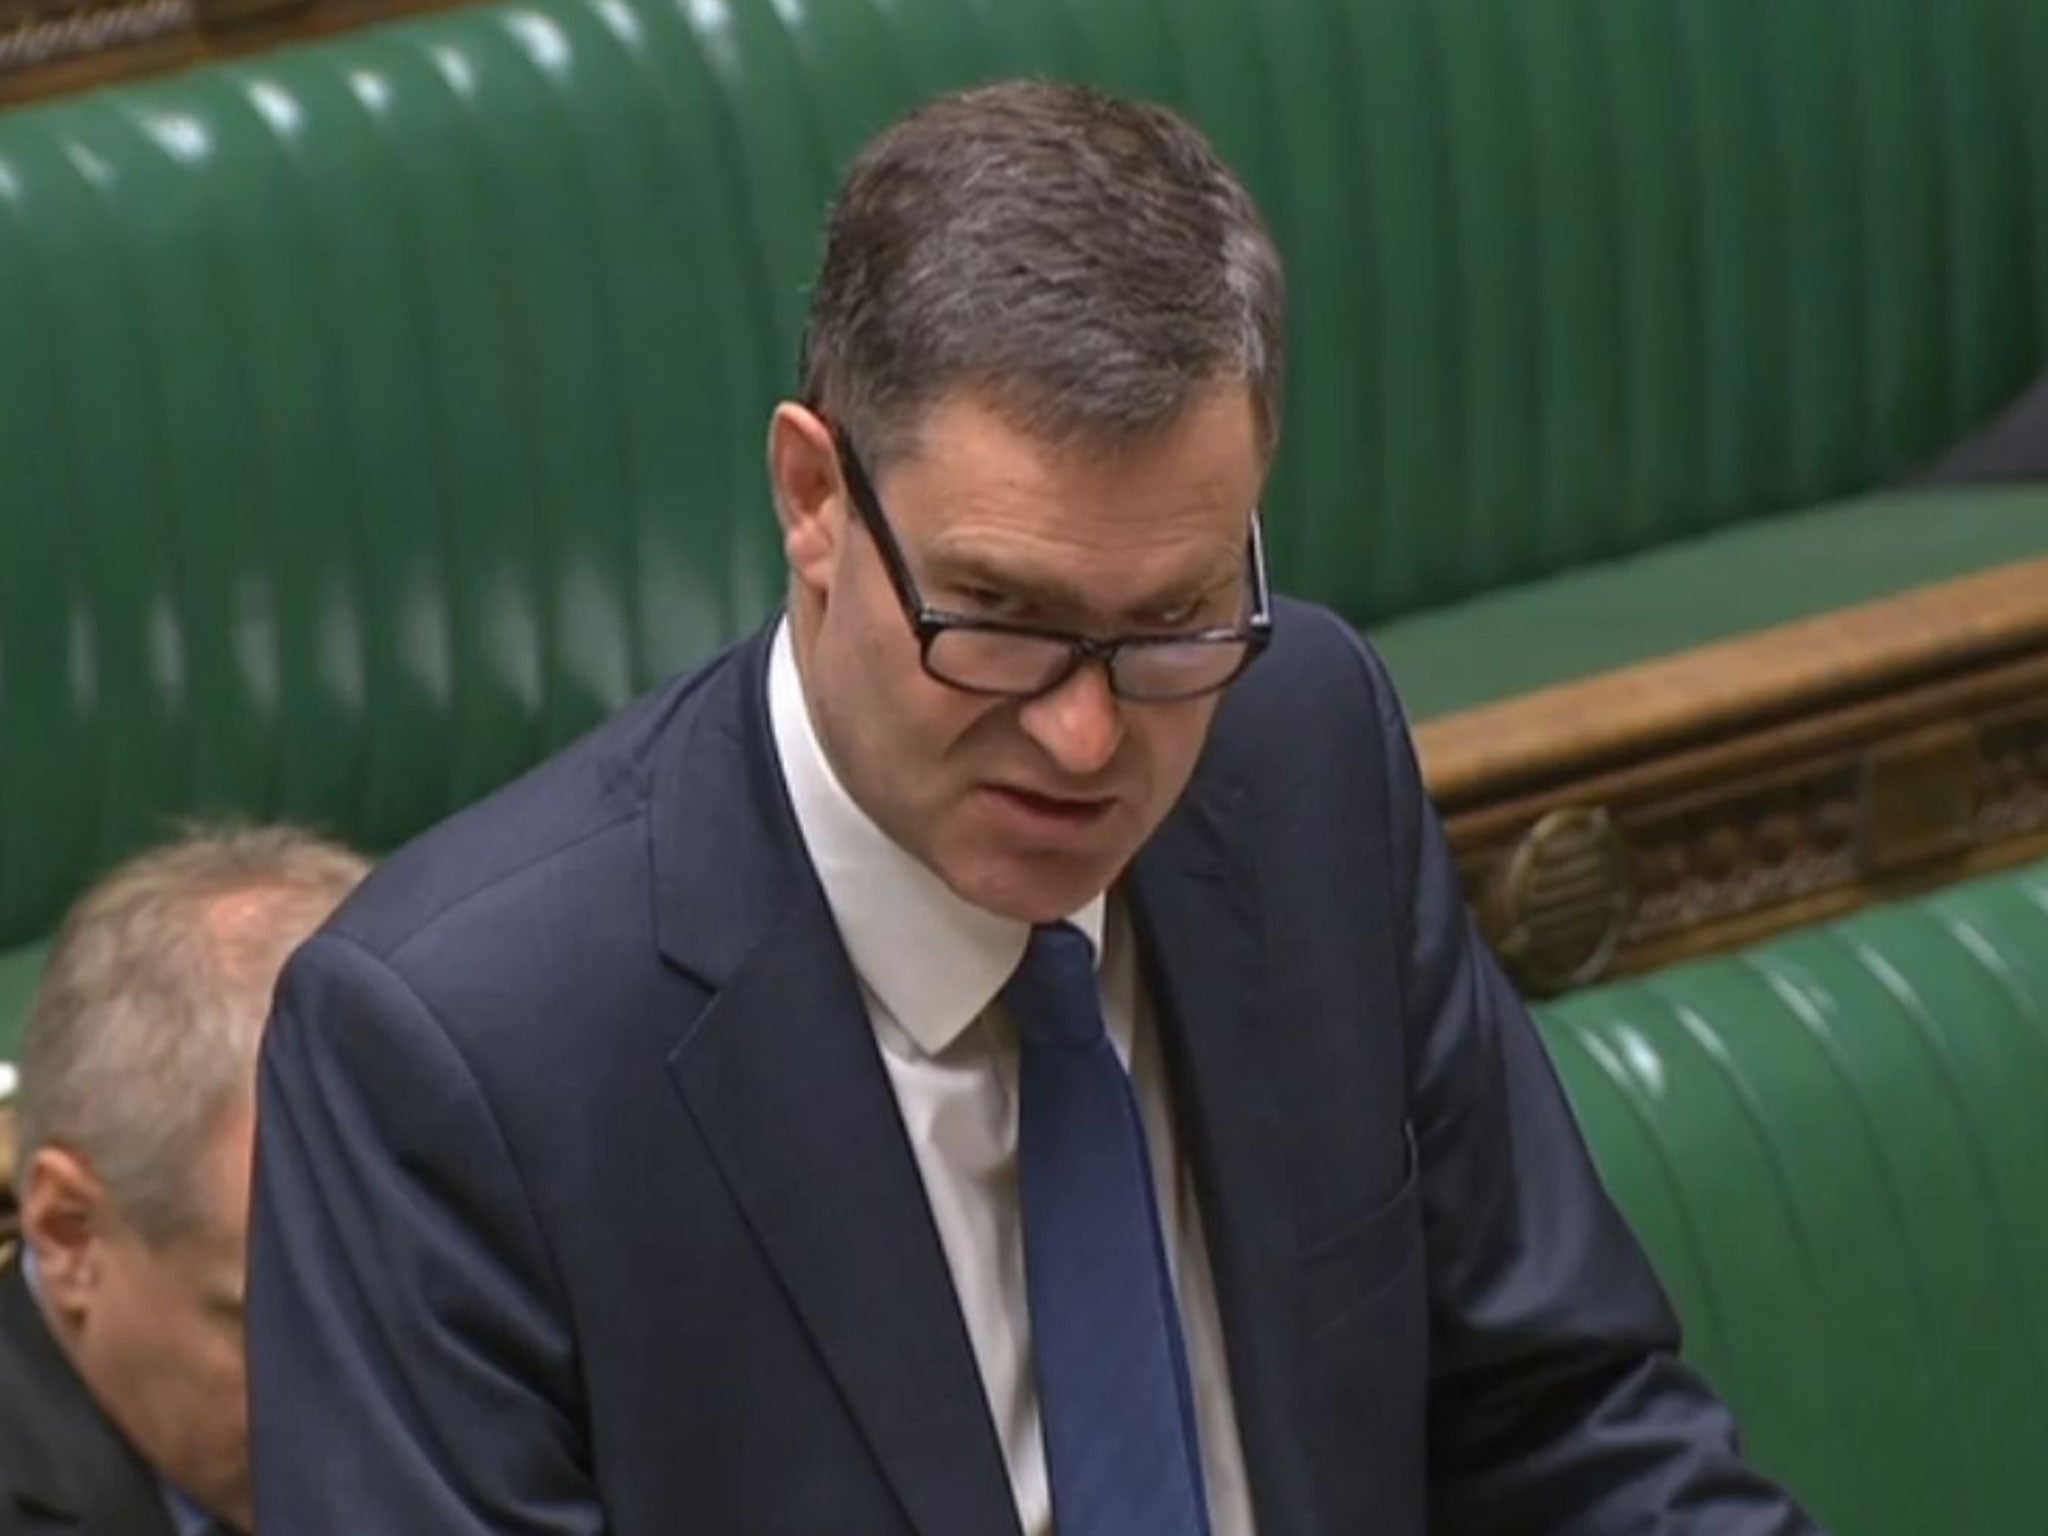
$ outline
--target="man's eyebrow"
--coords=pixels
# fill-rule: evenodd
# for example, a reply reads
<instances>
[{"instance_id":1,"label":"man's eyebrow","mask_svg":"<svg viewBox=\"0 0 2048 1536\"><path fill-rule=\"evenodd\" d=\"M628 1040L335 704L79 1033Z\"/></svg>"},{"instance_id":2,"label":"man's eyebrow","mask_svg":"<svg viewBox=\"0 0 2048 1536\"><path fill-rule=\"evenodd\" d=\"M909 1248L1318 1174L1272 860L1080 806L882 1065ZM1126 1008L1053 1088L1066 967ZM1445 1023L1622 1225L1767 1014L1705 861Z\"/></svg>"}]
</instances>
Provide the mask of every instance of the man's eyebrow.
<instances>
[{"instance_id":1,"label":"man's eyebrow","mask_svg":"<svg viewBox=\"0 0 2048 1536\"><path fill-rule=\"evenodd\" d=\"M929 556L929 579L935 584L984 587L1033 606L1054 610L1082 611L1088 606L1077 586L1048 572L1016 569L991 560L973 551L940 551Z\"/></svg>"},{"instance_id":2,"label":"man's eyebrow","mask_svg":"<svg viewBox=\"0 0 2048 1536\"><path fill-rule=\"evenodd\" d=\"M1058 614L1084 615L1091 605L1079 588L1048 572L1009 569L972 551L937 551L930 556L927 580L933 585L985 587L1022 602L1026 607ZM1181 579L1152 595L1127 606L1117 617L1119 622L1137 624L1201 600L1240 580L1242 566L1235 561L1227 567L1218 566L1202 574Z\"/></svg>"}]
</instances>

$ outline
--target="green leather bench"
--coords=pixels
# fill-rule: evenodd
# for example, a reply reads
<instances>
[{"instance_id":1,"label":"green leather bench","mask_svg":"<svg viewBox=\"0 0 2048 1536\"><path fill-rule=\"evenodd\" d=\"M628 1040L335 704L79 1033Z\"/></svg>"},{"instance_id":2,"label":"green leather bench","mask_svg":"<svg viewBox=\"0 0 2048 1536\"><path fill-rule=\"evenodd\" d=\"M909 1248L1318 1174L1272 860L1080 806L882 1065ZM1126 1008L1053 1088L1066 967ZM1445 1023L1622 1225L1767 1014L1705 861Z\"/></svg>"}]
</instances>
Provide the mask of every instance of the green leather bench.
<instances>
[{"instance_id":1,"label":"green leather bench","mask_svg":"<svg viewBox=\"0 0 2048 1536\"><path fill-rule=\"evenodd\" d=\"M1580 993L1545 1009L1544 1032L1610 1188L1647 1243L1687 1325L1689 1355L1735 1406L1756 1459L1789 1482L1837 1536L1990 1536L2048 1530L2048 1480L2040 1475L2048 1425L2048 1155L2048 864L2043 864L1630 984Z\"/></svg>"}]
</instances>

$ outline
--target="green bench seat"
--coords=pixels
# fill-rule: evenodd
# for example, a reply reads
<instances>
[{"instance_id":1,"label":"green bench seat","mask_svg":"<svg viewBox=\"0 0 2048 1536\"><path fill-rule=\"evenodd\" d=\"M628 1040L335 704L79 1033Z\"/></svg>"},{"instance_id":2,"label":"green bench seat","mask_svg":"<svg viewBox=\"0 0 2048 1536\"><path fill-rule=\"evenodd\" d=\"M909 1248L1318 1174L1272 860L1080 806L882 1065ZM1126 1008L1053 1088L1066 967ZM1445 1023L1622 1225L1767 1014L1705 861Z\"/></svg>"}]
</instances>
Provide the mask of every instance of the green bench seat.
<instances>
[{"instance_id":1,"label":"green bench seat","mask_svg":"<svg viewBox=\"0 0 2048 1536\"><path fill-rule=\"evenodd\" d=\"M1930 489L1876 495L1740 525L1617 560L1592 564L1371 627L1413 717L1419 721L1881 598L2008 563L2048 556L2048 484Z\"/></svg>"},{"instance_id":2,"label":"green bench seat","mask_svg":"<svg viewBox=\"0 0 2048 1536\"><path fill-rule=\"evenodd\" d=\"M1757 1460L1791 1483L1837 1536L2000 1536L2048 1530L2048 1480L2040 1476L2048 1423L2048 1115L2048 863L1639 981L1580 993L1545 1008L1542 1027L1610 1189L1651 1251L1687 1325L1689 1355L1736 1407Z\"/></svg>"}]
</instances>

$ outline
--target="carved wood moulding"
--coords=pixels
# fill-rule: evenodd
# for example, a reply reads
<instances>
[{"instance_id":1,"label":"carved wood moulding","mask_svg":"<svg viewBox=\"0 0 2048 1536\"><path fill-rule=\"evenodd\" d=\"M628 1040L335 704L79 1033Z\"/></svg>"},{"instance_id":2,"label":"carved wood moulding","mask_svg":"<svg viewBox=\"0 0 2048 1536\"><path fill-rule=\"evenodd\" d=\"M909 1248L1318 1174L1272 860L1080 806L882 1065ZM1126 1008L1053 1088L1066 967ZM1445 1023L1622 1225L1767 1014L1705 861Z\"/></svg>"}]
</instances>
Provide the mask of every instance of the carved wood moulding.
<instances>
[{"instance_id":1,"label":"carved wood moulding","mask_svg":"<svg viewBox=\"0 0 2048 1536\"><path fill-rule=\"evenodd\" d=\"M1742 944L1864 905L2021 862L2048 850L2048 561L2035 561L1443 719L1418 730L1418 746L1480 921L1526 989L1544 994Z\"/></svg>"},{"instance_id":2,"label":"carved wood moulding","mask_svg":"<svg viewBox=\"0 0 2048 1536\"><path fill-rule=\"evenodd\" d=\"M126 0L112 4L31 3L27 0L0 0L0 75L24 72L78 57L133 48L198 26L196 0Z\"/></svg>"},{"instance_id":3,"label":"carved wood moulding","mask_svg":"<svg viewBox=\"0 0 2048 1536\"><path fill-rule=\"evenodd\" d=\"M207 30L285 16L304 10L311 0L0 0L0 78L23 76L72 61L102 56L136 56L139 51L185 38L200 41Z\"/></svg>"},{"instance_id":4,"label":"carved wood moulding","mask_svg":"<svg viewBox=\"0 0 2048 1536\"><path fill-rule=\"evenodd\" d=\"M116 81L147 76L326 36L398 17L441 9L466 0L0 0L0 107L82 91Z\"/></svg>"}]
</instances>

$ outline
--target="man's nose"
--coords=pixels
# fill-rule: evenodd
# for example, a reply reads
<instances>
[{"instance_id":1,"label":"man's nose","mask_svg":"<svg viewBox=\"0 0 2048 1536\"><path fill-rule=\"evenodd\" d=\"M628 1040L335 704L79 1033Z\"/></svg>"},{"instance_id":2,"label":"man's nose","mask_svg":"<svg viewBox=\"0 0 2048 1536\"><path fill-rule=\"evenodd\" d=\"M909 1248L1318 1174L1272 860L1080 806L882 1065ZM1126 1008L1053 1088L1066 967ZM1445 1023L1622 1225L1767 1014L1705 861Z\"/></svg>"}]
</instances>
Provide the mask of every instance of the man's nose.
<instances>
[{"instance_id":1,"label":"man's nose","mask_svg":"<svg viewBox=\"0 0 2048 1536\"><path fill-rule=\"evenodd\" d=\"M1064 773L1077 777L1089 776L1108 766L1124 735L1123 705L1110 688L1107 671L1100 663L1089 661L1056 688L1024 704L1019 716L1024 730Z\"/></svg>"}]
</instances>

